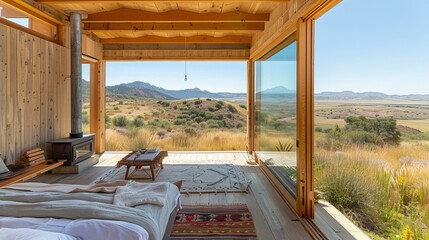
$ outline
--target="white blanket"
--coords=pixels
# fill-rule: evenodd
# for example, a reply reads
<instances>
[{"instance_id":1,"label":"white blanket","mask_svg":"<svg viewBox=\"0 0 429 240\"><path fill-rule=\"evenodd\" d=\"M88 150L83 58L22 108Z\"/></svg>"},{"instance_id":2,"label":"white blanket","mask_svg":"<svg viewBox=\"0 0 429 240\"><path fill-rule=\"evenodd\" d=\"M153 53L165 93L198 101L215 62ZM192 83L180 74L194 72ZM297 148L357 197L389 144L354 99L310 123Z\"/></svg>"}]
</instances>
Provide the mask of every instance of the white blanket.
<instances>
[{"instance_id":1,"label":"white blanket","mask_svg":"<svg viewBox=\"0 0 429 240\"><path fill-rule=\"evenodd\" d=\"M151 204L163 206L168 189L167 185L164 183L158 183L148 184L131 181L117 181L110 183L102 183L91 185L56 184L49 184L33 182L23 183L19 183L4 187L4 188L16 190L36 192L50 192L73 193L83 192L94 193L115 193L114 195L113 204L115 205L132 207L144 204Z\"/></svg>"},{"instance_id":2,"label":"white blanket","mask_svg":"<svg viewBox=\"0 0 429 240\"><path fill-rule=\"evenodd\" d=\"M0 229L7 228L15 228L34 229L43 231L60 233L75 237L79 240L128 240L148 240L149 238L147 231L141 227L137 225L121 221L104 220L94 219L79 219L75 220L67 219L41 218L28 218L0 217ZM0 240L2 239L0 234ZM48 238L42 239L47 240Z\"/></svg>"},{"instance_id":3,"label":"white blanket","mask_svg":"<svg viewBox=\"0 0 429 240\"><path fill-rule=\"evenodd\" d=\"M77 240L77 239L71 236L59 233L48 232L39 230L32 229L18 228L12 229L14 228L0 228L0 240Z\"/></svg>"},{"instance_id":4,"label":"white blanket","mask_svg":"<svg viewBox=\"0 0 429 240\"><path fill-rule=\"evenodd\" d=\"M136 224L144 228L149 234L150 239L161 239L163 236L168 217L178 200L179 192L175 185L168 183L143 183L132 182L123 186L117 186L114 193L95 193L91 190L87 192L64 193L64 185L59 186L36 183L32 184L16 184L0 191L0 216L25 217L47 217L77 219L81 218L92 219L99 219L125 221ZM43 188L44 185L51 191L47 192L28 192L13 190L12 189L30 190ZM83 185L68 185L67 188L81 188ZM151 214L144 206L155 206L150 209ZM53 191L56 186L59 190L57 192ZM131 209L130 206L137 206Z\"/></svg>"}]
</instances>

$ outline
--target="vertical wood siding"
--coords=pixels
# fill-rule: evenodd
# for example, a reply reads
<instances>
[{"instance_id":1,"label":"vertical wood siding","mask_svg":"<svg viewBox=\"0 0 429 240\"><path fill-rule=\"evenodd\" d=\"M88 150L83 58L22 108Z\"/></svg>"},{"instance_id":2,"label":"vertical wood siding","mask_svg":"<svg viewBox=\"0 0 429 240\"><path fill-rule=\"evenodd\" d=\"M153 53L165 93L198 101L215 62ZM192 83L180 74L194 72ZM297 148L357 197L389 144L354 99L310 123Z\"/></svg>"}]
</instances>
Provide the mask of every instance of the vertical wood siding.
<instances>
[{"instance_id":1,"label":"vertical wood siding","mask_svg":"<svg viewBox=\"0 0 429 240\"><path fill-rule=\"evenodd\" d=\"M46 150L48 146L47 142L55 138L66 137L70 131L70 86L68 60L69 52L66 48L4 25L0 23L0 154L7 159L7 163L11 164L18 160L24 152L32 148L40 147Z\"/></svg>"}]
</instances>

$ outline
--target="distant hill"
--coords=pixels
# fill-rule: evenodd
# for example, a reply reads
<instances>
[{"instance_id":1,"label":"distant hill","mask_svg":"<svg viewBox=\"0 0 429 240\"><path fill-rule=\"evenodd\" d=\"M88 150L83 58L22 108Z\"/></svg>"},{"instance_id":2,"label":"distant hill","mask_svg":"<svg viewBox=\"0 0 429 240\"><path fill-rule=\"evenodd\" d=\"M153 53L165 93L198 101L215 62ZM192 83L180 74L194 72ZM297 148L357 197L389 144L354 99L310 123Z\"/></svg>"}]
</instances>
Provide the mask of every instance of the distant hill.
<instances>
[{"instance_id":1,"label":"distant hill","mask_svg":"<svg viewBox=\"0 0 429 240\"><path fill-rule=\"evenodd\" d=\"M352 99L360 100L358 99L367 100L404 100L425 101L429 101L429 94L424 94L426 95L421 94L399 95L390 95L378 92L364 92L360 93L351 91L344 91L340 92L324 92L315 94L315 100L354 100Z\"/></svg>"},{"instance_id":2,"label":"distant hill","mask_svg":"<svg viewBox=\"0 0 429 240\"><path fill-rule=\"evenodd\" d=\"M174 100L177 99L169 95L164 94L154 90L136 87L131 87L123 85L117 85L115 86L110 86L106 87L107 93L133 96L140 97L155 99L168 100Z\"/></svg>"},{"instance_id":3,"label":"distant hill","mask_svg":"<svg viewBox=\"0 0 429 240\"><path fill-rule=\"evenodd\" d=\"M262 91L263 94L295 94L296 92L295 90L291 90L285 87L281 86L277 86L277 87L270 88Z\"/></svg>"},{"instance_id":4,"label":"distant hill","mask_svg":"<svg viewBox=\"0 0 429 240\"><path fill-rule=\"evenodd\" d=\"M106 87L107 95L112 94L128 95L133 96L164 100L186 99L195 98L211 98L215 99L232 98L246 98L246 93L238 93L222 92L214 93L197 88L180 90L169 90L143 82L137 81L135 82ZM379 92L360 92L347 91L335 92L323 92L315 94L315 99L318 100L401 100L424 101L429 101L429 94L390 95ZM262 94L274 96L285 94L289 95L296 94L295 90L291 90L282 86L278 86L262 91ZM83 98L89 98L89 90L90 86L89 81L83 79L82 84Z\"/></svg>"},{"instance_id":5,"label":"distant hill","mask_svg":"<svg viewBox=\"0 0 429 240\"><path fill-rule=\"evenodd\" d=\"M244 97L247 95L244 93L230 93L226 92L218 93L214 93L196 88L191 89L175 90L168 90L145 82L135 81L135 82L106 87L107 92L117 94L137 96L149 98L168 100L177 99L202 98L212 98L216 99L223 98L229 98Z\"/></svg>"}]
</instances>

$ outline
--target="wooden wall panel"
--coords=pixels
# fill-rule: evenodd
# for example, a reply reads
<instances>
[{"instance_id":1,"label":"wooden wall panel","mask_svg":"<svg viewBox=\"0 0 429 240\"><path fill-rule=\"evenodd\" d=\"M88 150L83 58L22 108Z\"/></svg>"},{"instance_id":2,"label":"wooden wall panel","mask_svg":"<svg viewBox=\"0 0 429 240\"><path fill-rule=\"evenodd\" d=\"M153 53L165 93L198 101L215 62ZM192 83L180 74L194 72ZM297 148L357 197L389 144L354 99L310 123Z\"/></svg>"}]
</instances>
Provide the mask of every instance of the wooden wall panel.
<instances>
[{"instance_id":1,"label":"wooden wall panel","mask_svg":"<svg viewBox=\"0 0 429 240\"><path fill-rule=\"evenodd\" d=\"M7 133L6 135L7 147L5 155L7 156L7 162L12 163L15 158L15 150L16 134L15 134L17 127L15 123L17 118L18 108L16 107L17 95L17 50L18 52L17 45L17 30L10 28L6 28L7 35L7 48L5 49L6 53L1 52L8 56L6 62L8 68L6 81L7 87L7 102L1 104L5 104L7 108L6 125L6 129Z\"/></svg>"},{"instance_id":2,"label":"wooden wall panel","mask_svg":"<svg viewBox=\"0 0 429 240\"><path fill-rule=\"evenodd\" d=\"M7 55L3 54L0 54L0 103L5 103L7 98L6 97L7 83L5 79L7 78ZM6 116L7 106L4 104L0 104L0 136L6 136ZM0 27L0 52L3 53L8 48L7 43L7 30ZM7 145L6 138L0 138L0 154L6 154Z\"/></svg>"},{"instance_id":3,"label":"wooden wall panel","mask_svg":"<svg viewBox=\"0 0 429 240\"><path fill-rule=\"evenodd\" d=\"M67 65L67 52L66 48L2 24L0 24L0 103L0 154L6 156L8 164L14 163L26 151L35 147L47 148L47 142L56 138L67 136L70 130L70 92L69 69Z\"/></svg>"}]
</instances>

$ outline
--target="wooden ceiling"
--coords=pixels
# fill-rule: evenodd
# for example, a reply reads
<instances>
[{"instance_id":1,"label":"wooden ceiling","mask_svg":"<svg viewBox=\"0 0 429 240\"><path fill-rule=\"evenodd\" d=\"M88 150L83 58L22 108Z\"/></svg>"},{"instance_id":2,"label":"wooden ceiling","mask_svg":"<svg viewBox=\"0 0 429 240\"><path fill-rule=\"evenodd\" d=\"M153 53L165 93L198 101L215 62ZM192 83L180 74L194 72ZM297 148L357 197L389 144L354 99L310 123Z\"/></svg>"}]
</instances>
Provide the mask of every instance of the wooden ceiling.
<instances>
[{"instance_id":1,"label":"wooden ceiling","mask_svg":"<svg viewBox=\"0 0 429 240\"><path fill-rule=\"evenodd\" d=\"M269 21L271 12L284 2L289 0L241 1L237 0L225 1L149 1L145 0L125 1L102 0L98 1L82 0L37 0L38 3L46 4L60 12L68 10L76 10L88 12L88 18L83 20L85 32L95 34L104 44L175 44L184 42L198 44L250 44L253 35L264 30L265 23Z\"/></svg>"}]
</instances>

